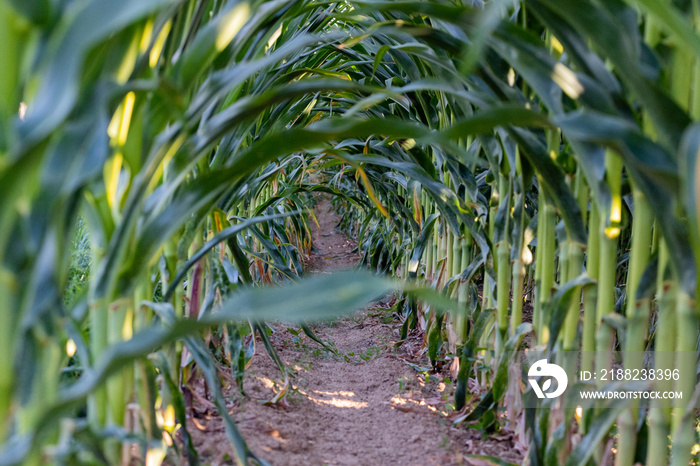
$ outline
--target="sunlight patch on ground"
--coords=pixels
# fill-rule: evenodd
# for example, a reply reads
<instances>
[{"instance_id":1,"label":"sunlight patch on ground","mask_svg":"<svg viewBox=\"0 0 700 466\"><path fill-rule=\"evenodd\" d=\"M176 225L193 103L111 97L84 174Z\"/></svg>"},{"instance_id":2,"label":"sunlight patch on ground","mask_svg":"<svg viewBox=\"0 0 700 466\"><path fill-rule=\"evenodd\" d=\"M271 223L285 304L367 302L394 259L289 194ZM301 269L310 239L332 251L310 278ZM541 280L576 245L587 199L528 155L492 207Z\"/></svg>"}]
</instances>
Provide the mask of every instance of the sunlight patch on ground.
<instances>
[{"instance_id":1,"label":"sunlight patch on ground","mask_svg":"<svg viewBox=\"0 0 700 466\"><path fill-rule=\"evenodd\" d=\"M311 390L316 394L334 397L329 400L327 399L315 398L307 394L309 400L319 405L327 405L340 408L350 408L359 409L368 407L368 403L359 401L337 398L335 396L350 397L356 397L355 393L348 391L325 391Z\"/></svg>"},{"instance_id":2,"label":"sunlight patch on ground","mask_svg":"<svg viewBox=\"0 0 700 466\"><path fill-rule=\"evenodd\" d=\"M311 401L317 404L324 405L329 405L340 408L350 408L359 409L368 407L368 403L364 402L360 402L349 400L334 398L330 400L325 400L308 397Z\"/></svg>"},{"instance_id":3,"label":"sunlight patch on ground","mask_svg":"<svg viewBox=\"0 0 700 466\"><path fill-rule=\"evenodd\" d=\"M356 397L355 396L354 392L348 391L328 391L312 390L313 393L331 396Z\"/></svg>"},{"instance_id":4,"label":"sunlight patch on ground","mask_svg":"<svg viewBox=\"0 0 700 466\"><path fill-rule=\"evenodd\" d=\"M407 407L413 411L412 407L419 406L422 408L426 408L430 411L445 416L449 414L435 406L440 404L440 399L433 399L427 400L422 398L418 400L418 399L405 398L399 395L390 398L390 403L392 407L399 407L404 411ZM417 407L414 412L419 412Z\"/></svg>"},{"instance_id":5,"label":"sunlight patch on ground","mask_svg":"<svg viewBox=\"0 0 700 466\"><path fill-rule=\"evenodd\" d=\"M255 377L260 381L261 381L266 388L270 389L274 389L275 385L275 384L271 379L264 377Z\"/></svg>"}]
</instances>

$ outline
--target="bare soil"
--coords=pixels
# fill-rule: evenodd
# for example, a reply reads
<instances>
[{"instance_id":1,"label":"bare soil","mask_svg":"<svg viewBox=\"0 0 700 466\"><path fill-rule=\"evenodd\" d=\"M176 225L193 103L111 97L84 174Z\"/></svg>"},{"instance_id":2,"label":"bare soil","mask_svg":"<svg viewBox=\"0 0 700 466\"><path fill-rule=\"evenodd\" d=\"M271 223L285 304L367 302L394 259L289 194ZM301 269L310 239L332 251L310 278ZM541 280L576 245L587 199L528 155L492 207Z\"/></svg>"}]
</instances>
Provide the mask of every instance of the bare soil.
<instances>
[{"instance_id":1,"label":"bare soil","mask_svg":"<svg viewBox=\"0 0 700 466\"><path fill-rule=\"evenodd\" d=\"M227 387L227 393L231 398L231 412L251 450L272 465L351 465L360 464L383 465L422 465L489 464L465 455L492 455L508 461L522 461L522 448L514 439L514 434L505 432L484 439L479 431L462 426L453 428L451 406L453 387L448 378L419 371L421 366L429 366L423 352L423 335L416 332L400 347L395 347L400 324L390 311L391 297L349 317L313 327L317 336L337 349L337 354L323 348L295 328L277 322L270 338L291 375L285 397L275 403L270 403L285 385L281 373L260 342L256 346L256 353L246 374L244 388L250 399L242 398L235 387ZM309 259L309 272L324 273L354 266L358 259L354 242L335 229L339 220L325 199L315 209L319 224L312 229L315 251ZM214 409L206 405L206 395L202 386L193 388L200 394L194 398L188 427L204 464L233 464L231 451L221 420Z\"/></svg>"}]
</instances>

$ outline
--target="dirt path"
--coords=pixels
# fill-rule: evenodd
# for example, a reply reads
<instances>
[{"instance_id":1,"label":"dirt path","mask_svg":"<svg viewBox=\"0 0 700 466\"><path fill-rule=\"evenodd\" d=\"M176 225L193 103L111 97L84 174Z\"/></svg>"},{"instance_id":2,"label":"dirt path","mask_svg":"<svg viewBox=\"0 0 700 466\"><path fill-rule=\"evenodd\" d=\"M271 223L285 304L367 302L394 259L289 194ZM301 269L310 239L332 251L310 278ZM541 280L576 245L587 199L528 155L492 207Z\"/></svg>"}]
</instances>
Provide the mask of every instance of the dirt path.
<instances>
[{"instance_id":1,"label":"dirt path","mask_svg":"<svg viewBox=\"0 0 700 466\"><path fill-rule=\"evenodd\" d=\"M375 304L351 317L315 326L315 333L337 349L337 355L325 350L305 336L299 329L277 324L270 338L292 377L284 402L270 406L263 403L274 398L283 384L279 370L259 342L252 364L246 373L244 388L252 399L231 410L251 450L274 465L368 464L377 465L478 464L462 458L463 453L494 454L494 449L504 451L509 442L505 440L497 444L480 444L478 431L452 427L445 406L451 401L452 387L448 380L419 373L405 362L419 362L423 358L411 352L421 348L422 338L419 334L397 350L393 344L398 338L398 324L389 311L390 301ZM322 273L353 266L359 257L352 252L355 245L335 229L338 219L325 200L316 209L320 228L313 227L315 252L309 260L311 272ZM203 461L213 464L230 464L230 452L220 419L203 415L194 434Z\"/></svg>"}]
</instances>

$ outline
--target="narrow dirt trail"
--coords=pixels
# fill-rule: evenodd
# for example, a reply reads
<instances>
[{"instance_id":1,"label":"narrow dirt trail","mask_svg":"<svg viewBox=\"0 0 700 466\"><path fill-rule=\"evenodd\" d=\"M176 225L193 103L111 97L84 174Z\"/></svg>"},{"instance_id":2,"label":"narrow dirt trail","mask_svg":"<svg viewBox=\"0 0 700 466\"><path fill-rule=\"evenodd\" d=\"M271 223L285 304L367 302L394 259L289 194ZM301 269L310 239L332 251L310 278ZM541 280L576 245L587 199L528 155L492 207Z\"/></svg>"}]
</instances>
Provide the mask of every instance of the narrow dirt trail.
<instances>
[{"instance_id":1,"label":"narrow dirt trail","mask_svg":"<svg viewBox=\"0 0 700 466\"><path fill-rule=\"evenodd\" d=\"M394 344L398 337L398 322L390 315L389 302L378 302L350 317L314 326L315 335L337 348L337 355L323 349L295 327L289 330L285 324L276 323L270 338L292 377L284 402L272 405L263 403L272 399L283 384L280 372L259 341L252 364L246 372L244 387L251 399L231 409L240 429L252 451L273 465L381 465L478 464L462 458L465 453L493 454L499 449L502 457L508 442L498 445L481 444L478 432L452 427L444 406L451 401L452 386L436 376L427 377L409 366L406 361L414 363L422 359L411 352L420 349L423 337L416 335L397 350ZM319 226L312 229L315 251L308 264L312 273L326 273L355 265L359 256L351 252L355 246L345 235L335 229L339 219L323 199L316 208ZM230 464L230 450L219 418L203 416L198 421L194 437L204 461L213 464Z\"/></svg>"}]
</instances>

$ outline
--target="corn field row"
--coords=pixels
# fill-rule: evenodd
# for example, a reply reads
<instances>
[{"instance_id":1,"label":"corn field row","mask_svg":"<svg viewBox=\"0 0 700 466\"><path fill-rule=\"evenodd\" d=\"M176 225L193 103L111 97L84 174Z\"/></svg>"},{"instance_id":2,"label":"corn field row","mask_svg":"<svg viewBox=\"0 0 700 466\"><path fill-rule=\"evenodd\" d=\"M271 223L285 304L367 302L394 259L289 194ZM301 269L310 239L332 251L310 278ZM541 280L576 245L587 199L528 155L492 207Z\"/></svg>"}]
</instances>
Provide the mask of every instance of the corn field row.
<instances>
[{"instance_id":1,"label":"corn field row","mask_svg":"<svg viewBox=\"0 0 700 466\"><path fill-rule=\"evenodd\" d=\"M432 363L451 354L458 425L496 432L507 417L523 424L531 440L526 465L600 465L613 447L615 466L696 464L700 447L698 370L700 223L700 125L700 3L696 0L395 0L320 1L312 0L0 0L0 354L0 464L199 464L199 456L187 430L186 384L195 374L207 380L238 464L267 463L247 446L227 408L219 370L229 371L241 389L257 335L279 366L283 397L291 382L268 337L267 321L297 321L307 335L323 345L306 323L350 312L391 291L401 294L401 337L417 328L425 333L426 354ZM642 370L645 354L653 354L655 367L677 369L678 379L652 381L654 391L676 390L693 395L673 400L615 400L571 408L543 399L537 409L522 407L522 398L533 398L525 377L511 370L516 350L580 352L582 358L556 361L583 371ZM312 205L318 192L331 197L345 230L358 238L364 268L305 279L304 261L311 248ZM489 388L481 398L469 392L470 378Z\"/></svg>"}]
</instances>

